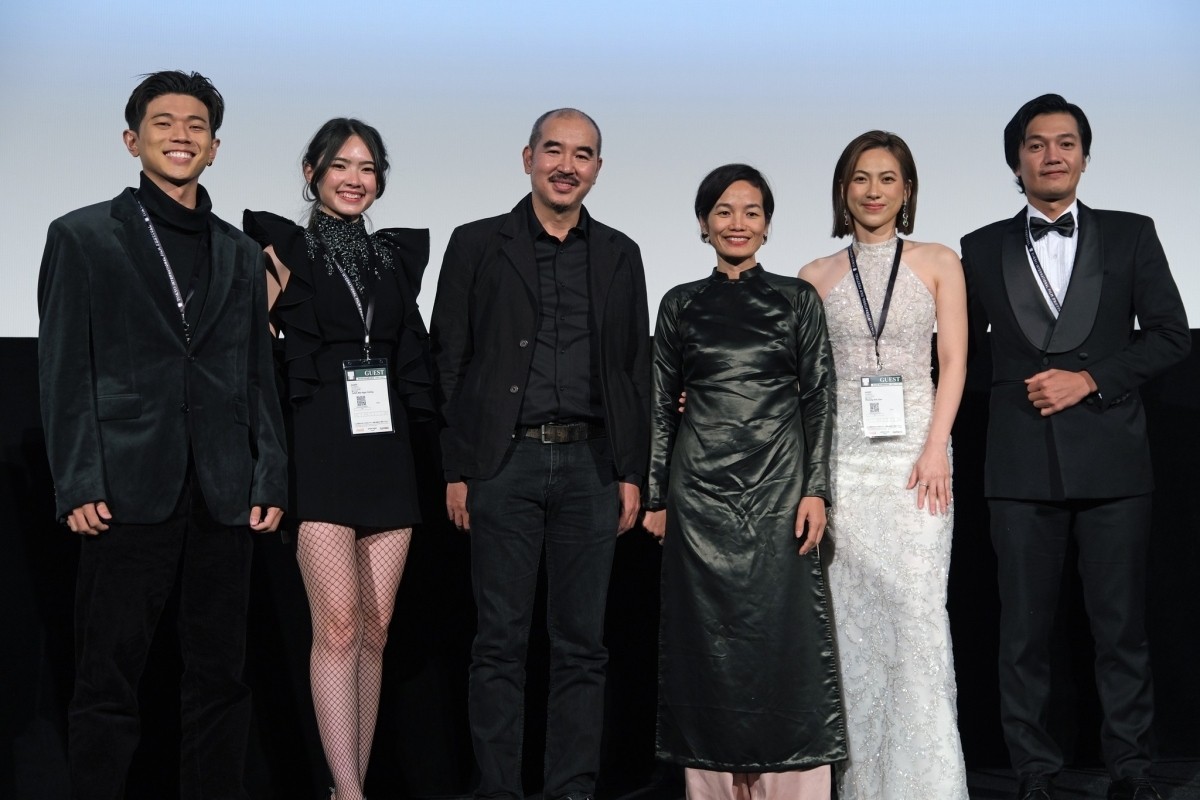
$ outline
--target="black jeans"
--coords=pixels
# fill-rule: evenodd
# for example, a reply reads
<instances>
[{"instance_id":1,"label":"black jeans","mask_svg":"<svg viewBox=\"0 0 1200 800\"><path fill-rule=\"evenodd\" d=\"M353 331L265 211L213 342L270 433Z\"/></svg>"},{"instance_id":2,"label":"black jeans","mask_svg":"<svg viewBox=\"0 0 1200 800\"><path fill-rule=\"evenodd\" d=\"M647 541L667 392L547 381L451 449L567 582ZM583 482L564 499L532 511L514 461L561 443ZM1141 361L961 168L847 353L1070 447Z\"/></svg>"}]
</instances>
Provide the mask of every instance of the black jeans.
<instances>
[{"instance_id":1,"label":"black jeans","mask_svg":"<svg viewBox=\"0 0 1200 800\"><path fill-rule=\"evenodd\" d=\"M211 519L197 482L190 477L176 510L166 522L148 525L114 523L100 535L83 537L75 597L76 676L74 694L68 709L69 765L74 800L113 800L122 797L128 769L139 738L137 688L164 604L178 582L180 595L176 622L184 670L181 682L181 760L180 793L181 800L242 800L244 763L250 717L250 689L242 682L252 542L248 526L224 526Z\"/></svg>"},{"instance_id":2,"label":"black jeans","mask_svg":"<svg viewBox=\"0 0 1200 800\"><path fill-rule=\"evenodd\" d=\"M478 616L469 681L469 709L473 743L482 778L475 797L522 799L521 771L524 712L525 661L540 559L544 550L547 582L547 624L551 655L543 797L550 799L593 793L598 770L607 657L603 641L604 617L619 517L618 490L607 438L567 444L542 444L533 440L514 441L497 476L468 481L473 587Z\"/></svg>"}]
</instances>

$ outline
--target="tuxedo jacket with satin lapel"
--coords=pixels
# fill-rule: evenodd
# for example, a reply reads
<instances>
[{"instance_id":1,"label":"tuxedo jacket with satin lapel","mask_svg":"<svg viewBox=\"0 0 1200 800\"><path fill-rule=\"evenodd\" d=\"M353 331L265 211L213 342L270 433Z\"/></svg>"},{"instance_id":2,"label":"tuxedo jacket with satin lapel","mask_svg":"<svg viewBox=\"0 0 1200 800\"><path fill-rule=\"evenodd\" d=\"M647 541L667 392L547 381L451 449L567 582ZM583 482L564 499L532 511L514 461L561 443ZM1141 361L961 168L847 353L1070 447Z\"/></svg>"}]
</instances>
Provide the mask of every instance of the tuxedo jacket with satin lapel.
<instances>
[{"instance_id":1,"label":"tuxedo jacket with satin lapel","mask_svg":"<svg viewBox=\"0 0 1200 800\"><path fill-rule=\"evenodd\" d=\"M539 279L534 244L522 208L527 199L507 214L462 225L452 233L441 269L430 331L445 424L441 442L446 480L493 477L511 443L530 370L540 311ZM592 218L588 235L589 301L599 343L600 375L606 424L618 477L646 475L649 441L649 326L644 272L639 249L630 238Z\"/></svg>"},{"instance_id":2,"label":"tuxedo jacket with satin lapel","mask_svg":"<svg viewBox=\"0 0 1200 800\"><path fill-rule=\"evenodd\" d=\"M118 523L153 523L165 520L174 509L185 480L189 451L210 513L224 525L245 525L252 505L284 507L288 493L282 423L275 391L266 311L263 252L250 239L213 215L211 223L209 286L188 347L161 256L154 245L131 188L111 200L75 211L50 224L39 280L39 363L42 416L59 517L88 502L105 500Z\"/></svg>"},{"instance_id":3,"label":"tuxedo jacket with satin lapel","mask_svg":"<svg viewBox=\"0 0 1200 800\"><path fill-rule=\"evenodd\" d=\"M962 259L967 279L972 347L982 342L989 323L993 369L984 492L989 497L1038 500L1112 498L1144 494L1154 489L1140 385L1186 356L1191 340L1185 310L1151 219L1137 214L1090 209L1079 203L1079 242L1070 280L1057 325L1030 266L1025 243L1026 209L1012 218L982 228L962 238ZM1050 368L1089 372L1100 391L1075 406L1044 418L1028 399L1024 379Z\"/></svg>"}]
</instances>

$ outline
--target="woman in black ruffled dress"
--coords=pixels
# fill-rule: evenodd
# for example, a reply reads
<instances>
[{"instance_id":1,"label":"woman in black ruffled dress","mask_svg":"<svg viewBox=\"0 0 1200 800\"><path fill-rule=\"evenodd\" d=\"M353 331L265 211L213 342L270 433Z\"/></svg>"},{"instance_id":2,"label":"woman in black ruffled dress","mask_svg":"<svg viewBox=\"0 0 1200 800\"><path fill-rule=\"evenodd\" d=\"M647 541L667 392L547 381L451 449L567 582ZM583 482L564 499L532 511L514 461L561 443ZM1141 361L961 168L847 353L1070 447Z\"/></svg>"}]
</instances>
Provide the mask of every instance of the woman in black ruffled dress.
<instances>
[{"instance_id":1,"label":"woman in black ruffled dress","mask_svg":"<svg viewBox=\"0 0 1200 800\"><path fill-rule=\"evenodd\" d=\"M338 118L328 121L316 134L303 157L306 197L313 203L307 229L271 213L246 211L243 227L270 255L269 294L273 321L282 344L291 427L291 517L299 520L297 554L312 613L311 686L319 728L337 800L360 800L378 707L383 652L397 588L404 568L414 524L420 521L408 416L433 413L426 330L415 303L430 244L427 230L385 229L368 234L362 215L385 189L388 161L379 132L358 120Z\"/></svg>"}]
</instances>

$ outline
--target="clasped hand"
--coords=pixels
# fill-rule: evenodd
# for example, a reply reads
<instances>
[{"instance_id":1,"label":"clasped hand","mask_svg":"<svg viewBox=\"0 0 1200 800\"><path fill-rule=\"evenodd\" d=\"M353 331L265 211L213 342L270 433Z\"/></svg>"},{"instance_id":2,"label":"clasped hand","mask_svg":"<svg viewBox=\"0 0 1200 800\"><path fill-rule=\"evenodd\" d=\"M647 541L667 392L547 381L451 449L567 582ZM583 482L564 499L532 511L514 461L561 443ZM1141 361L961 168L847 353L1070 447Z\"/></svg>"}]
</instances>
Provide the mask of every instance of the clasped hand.
<instances>
[{"instance_id":1,"label":"clasped hand","mask_svg":"<svg viewBox=\"0 0 1200 800\"><path fill-rule=\"evenodd\" d=\"M1087 372L1074 372L1057 369L1051 369L1036 374L1025 380L1029 400L1042 416L1049 416L1062 411L1077 404L1090 394L1098 390L1096 385Z\"/></svg>"}]
</instances>

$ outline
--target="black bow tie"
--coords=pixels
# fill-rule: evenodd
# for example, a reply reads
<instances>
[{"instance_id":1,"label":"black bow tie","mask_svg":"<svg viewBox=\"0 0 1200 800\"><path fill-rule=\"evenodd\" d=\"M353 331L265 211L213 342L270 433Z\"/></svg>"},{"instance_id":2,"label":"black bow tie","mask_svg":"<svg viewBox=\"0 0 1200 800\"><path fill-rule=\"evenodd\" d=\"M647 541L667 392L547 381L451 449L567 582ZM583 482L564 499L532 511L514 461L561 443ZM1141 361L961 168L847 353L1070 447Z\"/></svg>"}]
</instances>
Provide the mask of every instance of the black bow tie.
<instances>
[{"instance_id":1,"label":"black bow tie","mask_svg":"<svg viewBox=\"0 0 1200 800\"><path fill-rule=\"evenodd\" d=\"M1071 213L1066 213L1053 222L1037 217L1029 217L1029 228L1031 237L1034 241L1038 241L1051 231L1055 231L1062 236L1071 237L1075 229L1075 222Z\"/></svg>"}]
</instances>

